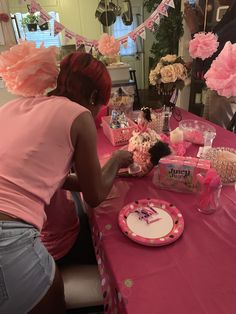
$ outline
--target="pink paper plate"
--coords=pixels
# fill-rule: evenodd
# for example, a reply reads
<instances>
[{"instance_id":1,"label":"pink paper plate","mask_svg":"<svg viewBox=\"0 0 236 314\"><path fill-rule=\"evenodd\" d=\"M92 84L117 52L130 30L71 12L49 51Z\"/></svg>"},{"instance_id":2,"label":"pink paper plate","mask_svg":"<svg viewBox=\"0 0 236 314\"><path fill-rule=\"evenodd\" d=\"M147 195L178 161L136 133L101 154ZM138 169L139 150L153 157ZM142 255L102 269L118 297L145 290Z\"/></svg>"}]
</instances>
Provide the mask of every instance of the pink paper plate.
<instances>
[{"instance_id":1,"label":"pink paper plate","mask_svg":"<svg viewBox=\"0 0 236 314\"><path fill-rule=\"evenodd\" d=\"M119 214L118 222L122 232L132 240L143 245L152 246L161 246L169 244L177 240L183 232L184 228L184 220L181 213L179 211L174 205L163 200L155 199L141 199L128 204L122 208ZM148 217L142 212L149 213Z\"/></svg>"}]
</instances>

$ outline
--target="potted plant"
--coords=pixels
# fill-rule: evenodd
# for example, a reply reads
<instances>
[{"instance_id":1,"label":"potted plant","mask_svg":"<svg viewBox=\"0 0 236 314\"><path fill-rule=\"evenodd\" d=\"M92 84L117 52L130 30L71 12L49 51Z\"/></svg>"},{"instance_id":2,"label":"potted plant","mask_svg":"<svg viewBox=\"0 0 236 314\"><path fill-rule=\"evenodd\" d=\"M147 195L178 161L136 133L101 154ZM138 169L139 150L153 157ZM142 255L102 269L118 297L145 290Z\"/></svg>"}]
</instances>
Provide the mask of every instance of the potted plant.
<instances>
[{"instance_id":1,"label":"potted plant","mask_svg":"<svg viewBox=\"0 0 236 314\"><path fill-rule=\"evenodd\" d=\"M40 30L43 31L50 29L49 28L48 22L44 22L46 23L39 25Z\"/></svg>"},{"instance_id":2,"label":"potted plant","mask_svg":"<svg viewBox=\"0 0 236 314\"><path fill-rule=\"evenodd\" d=\"M37 15L28 13L25 17L22 18L22 25L23 27L27 27L30 32L38 31L37 30L38 21L38 17Z\"/></svg>"}]
</instances>

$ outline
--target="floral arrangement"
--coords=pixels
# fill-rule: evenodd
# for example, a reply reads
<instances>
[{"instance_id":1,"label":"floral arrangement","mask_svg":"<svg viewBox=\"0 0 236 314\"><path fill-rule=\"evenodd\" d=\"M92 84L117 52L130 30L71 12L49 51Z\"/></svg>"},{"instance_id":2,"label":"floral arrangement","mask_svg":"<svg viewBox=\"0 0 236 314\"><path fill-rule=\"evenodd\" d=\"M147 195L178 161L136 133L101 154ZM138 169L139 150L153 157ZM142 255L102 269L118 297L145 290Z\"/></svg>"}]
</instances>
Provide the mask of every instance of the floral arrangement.
<instances>
[{"instance_id":1,"label":"floral arrangement","mask_svg":"<svg viewBox=\"0 0 236 314\"><path fill-rule=\"evenodd\" d=\"M204 77L206 80L206 85L211 89L216 91L219 95L227 97L227 98L236 96L236 44L232 44L232 43L228 41L221 52L218 56L212 63L211 67L205 75Z\"/></svg>"},{"instance_id":2,"label":"floral arrangement","mask_svg":"<svg viewBox=\"0 0 236 314\"><path fill-rule=\"evenodd\" d=\"M205 32L201 32L196 34L195 34L193 39L190 41L189 46L189 52L191 57L195 59L195 58L199 58L203 60L204 60L210 57L216 52L219 45L218 39L216 35L214 33L210 32L206 33Z\"/></svg>"},{"instance_id":3,"label":"floral arrangement","mask_svg":"<svg viewBox=\"0 0 236 314\"><path fill-rule=\"evenodd\" d=\"M161 58L154 69L150 71L149 78L150 84L156 86L158 91L161 93L164 92L171 92L175 89L182 89L188 76L188 71L186 66L182 58L175 55L171 55L169 54Z\"/></svg>"},{"instance_id":4,"label":"floral arrangement","mask_svg":"<svg viewBox=\"0 0 236 314\"><path fill-rule=\"evenodd\" d=\"M114 57L118 55L120 48L120 43L113 37L115 36L110 36L109 34L105 33L104 32L98 42L98 49L100 53L104 56L109 57Z\"/></svg>"},{"instance_id":5,"label":"floral arrangement","mask_svg":"<svg viewBox=\"0 0 236 314\"><path fill-rule=\"evenodd\" d=\"M5 82L8 90L14 94L24 96L34 96L43 95L48 88L52 88L55 86L58 73L56 57L57 48L53 46L46 48L42 45L38 48L36 48L35 43L31 42L23 41L19 44L11 47L9 51L5 51L0 54L0 74Z\"/></svg>"},{"instance_id":6,"label":"floral arrangement","mask_svg":"<svg viewBox=\"0 0 236 314\"><path fill-rule=\"evenodd\" d=\"M24 17L23 17L21 22L23 27L25 27L29 24L38 24L38 20L39 20L38 16L35 14L29 13Z\"/></svg>"},{"instance_id":7,"label":"floral arrangement","mask_svg":"<svg viewBox=\"0 0 236 314\"><path fill-rule=\"evenodd\" d=\"M9 15L5 13L0 13L0 22L8 22L9 20Z\"/></svg>"}]
</instances>

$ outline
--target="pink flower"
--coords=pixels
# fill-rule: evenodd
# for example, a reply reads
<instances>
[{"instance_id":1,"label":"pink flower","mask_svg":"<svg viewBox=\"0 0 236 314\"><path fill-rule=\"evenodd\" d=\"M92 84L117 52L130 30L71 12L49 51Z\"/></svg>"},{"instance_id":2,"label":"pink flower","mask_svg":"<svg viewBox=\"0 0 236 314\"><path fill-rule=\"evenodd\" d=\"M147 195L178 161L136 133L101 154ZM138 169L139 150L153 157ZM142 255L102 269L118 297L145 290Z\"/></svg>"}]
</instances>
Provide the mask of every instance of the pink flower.
<instances>
[{"instance_id":1,"label":"pink flower","mask_svg":"<svg viewBox=\"0 0 236 314\"><path fill-rule=\"evenodd\" d=\"M194 35L194 38L190 41L189 46L189 52L191 57L194 58L199 58L203 60L212 56L216 51L219 45L219 43L217 40L217 36L214 34L210 32L206 33L202 32Z\"/></svg>"},{"instance_id":2,"label":"pink flower","mask_svg":"<svg viewBox=\"0 0 236 314\"><path fill-rule=\"evenodd\" d=\"M236 96L236 44L231 44L231 42L227 42L219 55L212 63L211 67L205 75L206 83L209 88L216 91L219 95L227 97L227 98Z\"/></svg>"},{"instance_id":3,"label":"pink flower","mask_svg":"<svg viewBox=\"0 0 236 314\"><path fill-rule=\"evenodd\" d=\"M0 54L0 74L5 82L8 90L14 94L24 96L36 96L44 94L47 88L52 88L55 86L58 72L56 61L56 56L57 48L53 47L45 48L42 44L40 48L36 48L35 43L31 42L23 41L18 45L14 45L11 49Z\"/></svg>"},{"instance_id":4,"label":"pink flower","mask_svg":"<svg viewBox=\"0 0 236 314\"><path fill-rule=\"evenodd\" d=\"M120 43L113 37L115 36L111 36L104 32L98 42L98 49L101 54L105 56L112 57L116 56L118 54L120 47Z\"/></svg>"},{"instance_id":5,"label":"pink flower","mask_svg":"<svg viewBox=\"0 0 236 314\"><path fill-rule=\"evenodd\" d=\"M0 23L1 21L4 22L8 22L9 21L9 17L8 14L4 13L0 13Z\"/></svg>"}]
</instances>

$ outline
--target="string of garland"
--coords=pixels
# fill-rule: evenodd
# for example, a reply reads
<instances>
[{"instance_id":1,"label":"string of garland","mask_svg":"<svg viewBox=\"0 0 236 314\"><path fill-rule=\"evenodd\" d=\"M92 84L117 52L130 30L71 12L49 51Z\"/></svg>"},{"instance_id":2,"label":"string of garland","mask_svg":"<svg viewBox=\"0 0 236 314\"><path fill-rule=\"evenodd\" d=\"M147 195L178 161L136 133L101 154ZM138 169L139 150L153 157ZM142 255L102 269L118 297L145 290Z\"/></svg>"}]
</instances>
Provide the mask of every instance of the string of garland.
<instances>
[{"instance_id":1,"label":"string of garland","mask_svg":"<svg viewBox=\"0 0 236 314\"><path fill-rule=\"evenodd\" d=\"M149 67L153 68L160 59L167 54L174 54L178 55L178 49L179 41L184 32L183 27L183 16L181 10L181 0L174 0L175 5L175 9L171 8L168 11L168 18L162 18L158 27L155 23L154 25L155 29L155 41L152 46L151 51L150 50L152 56L149 57ZM154 11L161 2L161 0L146 0L144 3L144 7L150 12Z\"/></svg>"}]
</instances>

